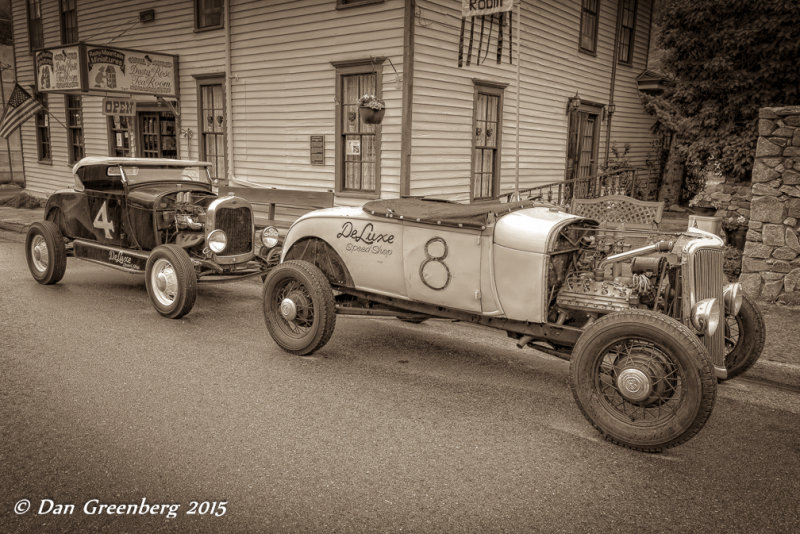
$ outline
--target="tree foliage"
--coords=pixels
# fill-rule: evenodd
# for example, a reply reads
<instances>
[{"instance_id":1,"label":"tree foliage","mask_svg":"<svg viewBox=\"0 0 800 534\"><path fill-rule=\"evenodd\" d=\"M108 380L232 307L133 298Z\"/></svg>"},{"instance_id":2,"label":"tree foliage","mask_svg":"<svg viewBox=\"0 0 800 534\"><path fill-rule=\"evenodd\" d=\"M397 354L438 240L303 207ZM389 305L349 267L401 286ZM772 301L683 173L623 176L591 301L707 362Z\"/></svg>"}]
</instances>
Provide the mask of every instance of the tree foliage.
<instances>
[{"instance_id":1,"label":"tree foliage","mask_svg":"<svg viewBox=\"0 0 800 534\"><path fill-rule=\"evenodd\" d=\"M800 105L800 2L781 0L666 0L658 20L661 30L657 40L664 53L663 68L670 81L662 95L646 98L645 106L658 120L660 125L674 132L679 152L684 159L691 178L700 179L709 168L737 180L749 179L755 151L759 107Z\"/></svg>"}]
</instances>

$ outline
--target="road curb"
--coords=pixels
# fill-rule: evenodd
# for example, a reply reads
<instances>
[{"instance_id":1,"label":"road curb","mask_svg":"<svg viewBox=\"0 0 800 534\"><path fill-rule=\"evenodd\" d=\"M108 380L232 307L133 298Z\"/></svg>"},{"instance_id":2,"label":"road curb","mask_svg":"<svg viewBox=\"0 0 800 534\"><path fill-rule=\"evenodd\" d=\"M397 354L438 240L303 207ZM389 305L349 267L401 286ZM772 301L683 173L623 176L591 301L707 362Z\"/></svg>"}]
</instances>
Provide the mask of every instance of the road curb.
<instances>
[{"instance_id":1,"label":"road curb","mask_svg":"<svg viewBox=\"0 0 800 534\"><path fill-rule=\"evenodd\" d=\"M14 221L7 221L0 220L0 230L21 233L23 234L27 232L28 228L32 223L26 223Z\"/></svg>"},{"instance_id":2,"label":"road curb","mask_svg":"<svg viewBox=\"0 0 800 534\"><path fill-rule=\"evenodd\" d=\"M740 375L741 377L758 379L769 382L774 382L795 388L800 388L800 365L770 360L759 359L752 368Z\"/></svg>"}]
</instances>

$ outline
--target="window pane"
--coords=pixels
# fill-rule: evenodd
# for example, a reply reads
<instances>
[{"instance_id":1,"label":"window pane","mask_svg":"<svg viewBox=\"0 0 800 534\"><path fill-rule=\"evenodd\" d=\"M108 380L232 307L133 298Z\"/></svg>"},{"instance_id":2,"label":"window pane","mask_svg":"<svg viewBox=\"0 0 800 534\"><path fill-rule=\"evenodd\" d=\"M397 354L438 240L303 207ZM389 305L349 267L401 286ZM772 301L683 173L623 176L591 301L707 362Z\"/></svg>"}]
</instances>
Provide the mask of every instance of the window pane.
<instances>
[{"instance_id":1,"label":"window pane","mask_svg":"<svg viewBox=\"0 0 800 534\"><path fill-rule=\"evenodd\" d=\"M359 91L358 80L356 76L347 76L342 78L342 122L343 120L342 128L345 133L357 132L359 129L360 120L357 105L356 103L359 97Z\"/></svg>"},{"instance_id":2,"label":"window pane","mask_svg":"<svg viewBox=\"0 0 800 534\"><path fill-rule=\"evenodd\" d=\"M223 0L196 0L196 4L198 27L199 29L205 28L222 26L223 20Z\"/></svg>"},{"instance_id":3,"label":"window pane","mask_svg":"<svg viewBox=\"0 0 800 534\"><path fill-rule=\"evenodd\" d=\"M580 48L592 53L596 51L598 11L598 4L597 0L583 0L581 12L581 34L579 38L580 42Z\"/></svg>"},{"instance_id":4,"label":"window pane","mask_svg":"<svg viewBox=\"0 0 800 534\"><path fill-rule=\"evenodd\" d=\"M472 182L471 187L473 199L490 199L494 197L496 188L496 163L499 157L498 150L500 133L501 101L501 95L494 92L478 92L475 97L475 115L472 166Z\"/></svg>"}]
</instances>

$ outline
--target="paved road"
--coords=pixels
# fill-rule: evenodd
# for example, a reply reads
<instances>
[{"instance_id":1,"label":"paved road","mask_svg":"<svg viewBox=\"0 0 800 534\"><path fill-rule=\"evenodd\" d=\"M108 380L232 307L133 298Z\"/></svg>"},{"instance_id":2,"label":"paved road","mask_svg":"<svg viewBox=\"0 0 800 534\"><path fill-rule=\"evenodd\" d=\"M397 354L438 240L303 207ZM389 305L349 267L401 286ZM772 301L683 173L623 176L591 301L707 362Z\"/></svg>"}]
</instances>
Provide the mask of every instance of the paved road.
<instances>
[{"instance_id":1,"label":"paved road","mask_svg":"<svg viewBox=\"0 0 800 534\"><path fill-rule=\"evenodd\" d=\"M411 326L392 319L339 318L333 340L314 358L291 357L275 348L262 326L259 286L251 282L202 287L195 310L179 322L161 318L150 306L142 279L71 259L64 280L56 286L42 287L29 277L20 245L0 240L0 318L2 322L0 370L0 531L456 532L788 532L800 529L797 505L800 483L800 396L795 392L734 380L721 386L712 418L700 434L687 444L658 455L637 453L602 441L578 411L568 390L566 362L530 351L519 351L501 333L440 321ZM158 515L87 515L101 504L143 503L181 505L173 519ZM186 515L192 501L227 502L224 516ZM16 516L13 507L23 498L31 501L32 511Z\"/></svg>"}]
</instances>

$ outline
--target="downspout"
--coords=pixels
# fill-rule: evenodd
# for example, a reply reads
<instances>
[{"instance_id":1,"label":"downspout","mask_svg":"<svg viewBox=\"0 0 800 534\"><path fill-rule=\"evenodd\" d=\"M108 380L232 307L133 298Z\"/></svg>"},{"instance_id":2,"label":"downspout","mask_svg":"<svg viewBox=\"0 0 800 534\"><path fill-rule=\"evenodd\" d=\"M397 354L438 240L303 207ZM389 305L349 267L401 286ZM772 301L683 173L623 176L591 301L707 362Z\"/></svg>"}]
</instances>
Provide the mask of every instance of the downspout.
<instances>
[{"instance_id":1,"label":"downspout","mask_svg":"<svg viewBox=\"0 0 800 534\"><path fill-rule=\"evenodd\" d=\"M229 185L235 177L235 173L233 151L234 144L233 139L232 87L232 83L231 34L231 11L230 4L232 0L225 0L225 52L226 62L225 83L226 99L225 97L226 119L226 153L227 171L226 178Z\"/></svg>"},{"instance_id":2,"label":"downspout","mask_svg":"<svg viewBox=\"0 0 800 534\"><path fill-rule=\"evenodd\" d=\"M402 101L401 134L400 188L400 196L410 196L412 137L414 60L415 14L415 0L405 0L404 15L403 71L402 80Z\"/></svg>"},{"instance_id":3,"label":"downspout","mask_svg":"<svg viewBox=\"0 0 800 534\"><path fill-rule=\"evenodd\" d=\"M610 89L609 93L606 132L605 160L604 167L608 167L610 148L613 113L611 110L615 109L614 97L616 81L616 76L619 48L619 42L621 26L621 0L617 1L617 15L616 28L612 58L612 65Z\"/></svg>"},{"instance_id":4,"label":"downspout","mask_svg":"<svg viewBox=\"0 0 800 534\"><path fill-rule=\"evenodd\" d=\"M517 35L517 54L516 77L516 121L515 144L515 179L514 190L519 200L520 170L520 113L521 91L521 71L522 49L521 30L522 8L522 0L517 1L518 10L516 23ZM510 46L513 41L511 39Z\"/></svg>"}]
</instances>

